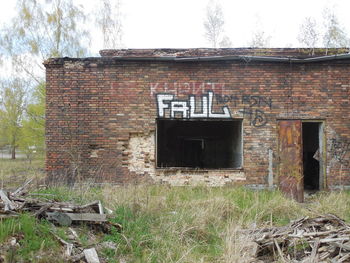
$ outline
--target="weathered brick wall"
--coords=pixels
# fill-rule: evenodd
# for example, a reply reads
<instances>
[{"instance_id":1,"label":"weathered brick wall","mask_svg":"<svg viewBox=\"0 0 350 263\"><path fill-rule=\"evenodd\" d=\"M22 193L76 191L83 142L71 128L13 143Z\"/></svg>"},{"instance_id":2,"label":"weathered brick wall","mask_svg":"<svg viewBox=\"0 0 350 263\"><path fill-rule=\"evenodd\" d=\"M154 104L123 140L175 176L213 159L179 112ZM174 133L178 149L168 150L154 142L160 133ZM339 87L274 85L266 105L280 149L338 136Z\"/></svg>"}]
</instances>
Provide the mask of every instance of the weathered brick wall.
<instances>
[{"instance_id":1,"label":"weathered brick wall","mask_svg":"<svg viewBox=\"0 0 350 263\"><path fill-rule=\"evenodd\" d=\"M328 186L350 185L350 122L349 117L350 77L350 61L298 64L258 62L221 61L201 62L123 61L111 58L73 59L54 59L46 63L47 73L47 154L46 169L50 176L69 180L76 176L82 179L92 178L98 181L129 182L134 181L149 181L164 182L178 185L200 183L211 185L220 185L232 183L247 184L267 184L269 162L268 151L273 150L273 174L276 181L277 169L277 119L316 119L325 121L325 128L327 156L326 165ZM156 94L165 93L174 95L174 99L189 100L189 95L196 95L196 101L200 101L202 95L207 95L208 91L213 92L213 112L220 113L225 105L229 108L232 118L243 118L243 141L244 163L242 169L206 170L156 169L155 158L155 139L157 111Z\"/></svg>"}]
</instances>

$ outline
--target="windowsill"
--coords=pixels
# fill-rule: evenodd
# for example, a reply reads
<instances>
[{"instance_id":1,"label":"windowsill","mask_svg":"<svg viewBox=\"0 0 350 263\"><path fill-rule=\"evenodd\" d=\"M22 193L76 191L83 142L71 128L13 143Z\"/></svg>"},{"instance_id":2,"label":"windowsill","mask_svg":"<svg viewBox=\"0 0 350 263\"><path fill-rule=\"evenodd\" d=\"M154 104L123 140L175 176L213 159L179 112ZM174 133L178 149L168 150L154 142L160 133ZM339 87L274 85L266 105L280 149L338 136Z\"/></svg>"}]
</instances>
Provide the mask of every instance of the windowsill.
<instances>
[{"instance_id":1,"label":"windowsill","mask_svg":"<svg viewBox=\"0 0 350 263\"><path fill-rule=\"evenodd\" d=\"M156 167L156 170L161 171L163 170L168 171L192 171L190 172L196 171L201 172L218 171L243 171L244 169L243 167L231 168L201 168L183 167Z\"/></svg>"}]
</instances>

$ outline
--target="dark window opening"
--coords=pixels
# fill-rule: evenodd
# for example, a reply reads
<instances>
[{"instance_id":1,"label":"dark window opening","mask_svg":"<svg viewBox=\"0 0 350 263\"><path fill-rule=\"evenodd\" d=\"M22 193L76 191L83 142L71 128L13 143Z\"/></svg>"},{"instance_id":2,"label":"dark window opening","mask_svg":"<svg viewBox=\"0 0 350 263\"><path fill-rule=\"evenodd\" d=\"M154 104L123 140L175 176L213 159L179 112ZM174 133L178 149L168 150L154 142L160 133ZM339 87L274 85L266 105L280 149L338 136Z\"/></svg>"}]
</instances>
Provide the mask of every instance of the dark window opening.
<instances>
[{"instance_id":1,"label":"dark window opening","mask_svg":"<svg viewBox=\"0 0 350 263\"><path fill-rule=\"evenodd\" d=\"M157 167L163 168L168 167L183 167L209 169L228 168L238 168L242 167L242 120L157 120Z\"/></svg>"},{"instance_id":2,"label":"dark window opening","mask_svg":"<svg viewBox=\"0 0 350 263\"><path fill-rule=\"evenodd\" d=\"M319 144L320 146L319 135L320 123L314 122L306 122L302 124L303 151L303 164L304 186L304 190L319 190L320 188L319 184L320 180L320 155Z\"/></svg>"}]
</instances>

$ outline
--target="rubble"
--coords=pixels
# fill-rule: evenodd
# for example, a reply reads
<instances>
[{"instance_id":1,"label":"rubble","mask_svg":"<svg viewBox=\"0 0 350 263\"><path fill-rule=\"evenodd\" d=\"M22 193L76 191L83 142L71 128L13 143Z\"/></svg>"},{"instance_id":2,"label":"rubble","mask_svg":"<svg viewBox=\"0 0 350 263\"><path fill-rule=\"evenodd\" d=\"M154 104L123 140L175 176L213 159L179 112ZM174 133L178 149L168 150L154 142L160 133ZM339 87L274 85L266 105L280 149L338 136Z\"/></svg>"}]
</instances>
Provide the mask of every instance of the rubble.
<instances>
[{"instance_id":1,"label":"rubble","mask_svg":"<svg viewBox=\"0 0 350 263\"><path fill-rule=\"evenodd\" d=\"M332 214L326 214L314 218L304 217L298 220L291 222L288 226L266 228L262 229L244 230L243 233L250 236L252 241L257 244L257 247L250 256L252 256L251 262L270 262L307 263L316 262L320 263L333 262L350 262L350 225L343 220Z\"/></svg>"},{"instance_id":2,"label":"rubble","mask_svg":"<svg viewBox=\"0 0 350 263\"><path fill-rule=\"evenodd\" d=\"M8 218L17 217L22 213L29 213L39 219L46 219L54 224L51 234L65 247L64 257L70 262L81 262L81 260L85 259L85 261L90 263L100 262L95 248L93 247L87 249L83 247L78 240L78 235L74 229L70 226L77 223L84 223L105 233L109 233L112 227L116 227L120 231L122 226L115 223L109 222L107 217L112 211L109 209L104 209L100 201L96 201L83 205L78 205L67 202L59 202L46 199L44 200L31 197L42 194L29 194L25 192L25 188L29 185L30 181L27 181L23 186L12 192L8 192L4 190L0 189L0 220ZM69 242L59 237L54 230L56 225L69 227L71 241Z\"/></svg>"}]
</instances>

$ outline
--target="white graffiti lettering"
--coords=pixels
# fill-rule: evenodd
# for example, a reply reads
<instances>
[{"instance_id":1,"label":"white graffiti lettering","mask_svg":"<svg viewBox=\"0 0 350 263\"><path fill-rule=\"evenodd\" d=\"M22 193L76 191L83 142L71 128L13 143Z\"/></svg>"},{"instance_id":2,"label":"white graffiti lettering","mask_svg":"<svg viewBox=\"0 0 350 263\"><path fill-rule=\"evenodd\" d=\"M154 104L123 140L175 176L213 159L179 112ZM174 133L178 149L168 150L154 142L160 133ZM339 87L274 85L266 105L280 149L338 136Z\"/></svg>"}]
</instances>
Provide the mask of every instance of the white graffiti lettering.
<instances>
[{"instance_id":1,"label":"white graffiti lettering","mask_svg":"<svg viewBox=\"0 0 350 263\"><path fill-rule=\"evenodd\" d=\"M175 100L173 94L158 94L156 95L158 111L158 116L161 118L166 118L166 116L170 116L170 118L176 118L179 114L183 118L231 118L231 114L228 106L222 106L222 113L213 113L213 99L214 95L212 91L209 91L208 94L201 96L201 112L196 112L196 98L193 94L189 96L189 101L179 100ZM166 111L170 112L166 115Z\"/></svg>"},{"instance_id":2,"label":"white graffiti lettering","mask_svg":"<svg viewBox=\"0 0 350 263\"><path fill-rule=\"evenodd\" d=\"M157 97L158 115L163 118L165 115L165 109L169 108L169 104L165 102L173 100L174 96L175 95L169 94L158 94Z\"/></svg>"}]
</instances>

